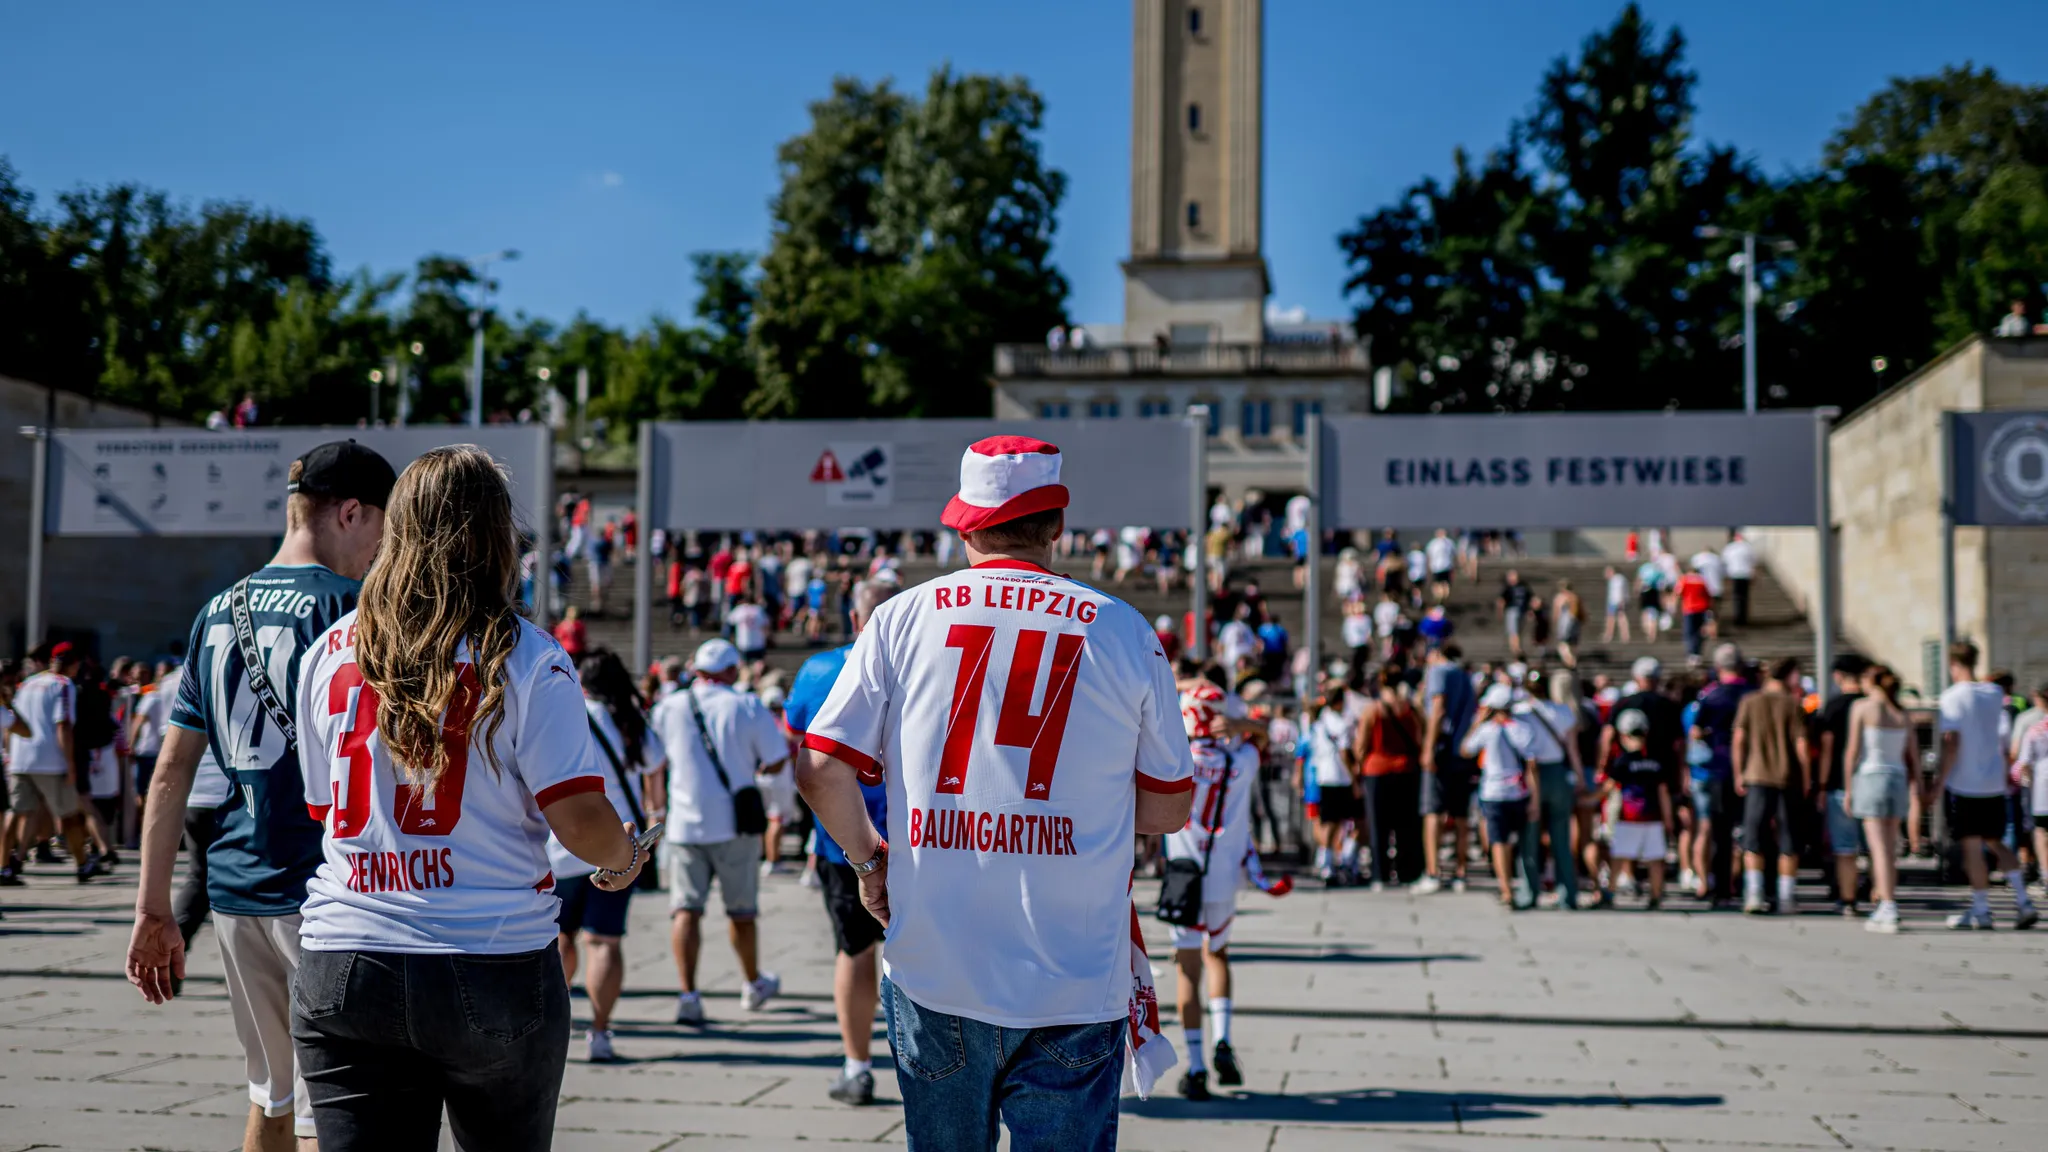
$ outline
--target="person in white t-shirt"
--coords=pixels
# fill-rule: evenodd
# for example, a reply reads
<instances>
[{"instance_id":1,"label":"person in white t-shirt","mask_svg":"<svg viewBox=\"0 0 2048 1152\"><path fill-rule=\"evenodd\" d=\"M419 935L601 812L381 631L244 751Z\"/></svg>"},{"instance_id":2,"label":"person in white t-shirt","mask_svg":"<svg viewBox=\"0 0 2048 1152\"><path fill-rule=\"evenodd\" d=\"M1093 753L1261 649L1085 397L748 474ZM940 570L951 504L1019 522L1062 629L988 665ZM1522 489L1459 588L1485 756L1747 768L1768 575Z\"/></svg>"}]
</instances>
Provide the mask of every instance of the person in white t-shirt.
<instances>
[{"instance_id":1,"label":"person in white t-shirt","mask_svg":"<svg viewBox=\"0 0 2048 1152\"><path fill-rule=\"evenodd\" d=\"M1613 643L1618 638L1623 644L1631 641L1631 625L1628 605L1629 579L1611 564L1605 570L1604 577L1605 599L1605 622L1603 630L1603 643Z\"/></svg>"},{"instance_id":2,"label":"person in white t-shirt","mask_svg":"<svg viewBox=\"0 0 2048 1152\"><path fill-rule=\"evenodd\" d=\"M744 1011L759 1011L780 989L780 977L758 967L757 917L763 825L741 829L738 794L753 789L756 776L783 771L790 752L778 722L757 697L735 690L742 658L732 643L716 638L702 642L693 655L694 682L656 704L651 720L666 750L669 767L667 826L660 866L670 894L672 951L678 968L680 989L675 1016L676 1023L700 1027L706 1021L696 982L703 918L715 880L728 921L729 937L745 979L740 1000Z\"/></svg>"},{"instance_id":3,"label":"person in white t-shirt","mask_svg":"<svg viewBox=\"0 0 2048 1152\"><path fill-rule=\"evenodd\" d=\"M799 783L817 816L859 874L863 902L886 925L884 999L899 1070L908 1146L926 1152L992 1142L999 1118L1019 1148L1110 1149L1115 1147L1122 1049L1141 1094L1175 1058L1162 1034L1130 888L1133 834L1166 834L1186 825L1195 767L1181 726L1174 674L1147 620L1126 604L1048 570L1068 500L1057 447L1025 436L997 436L974 443L963 453L960 490L941 520L962 533L972 566L905 591L878 607L804 738ZM887 838L870 821L858 783L864 779L887 787Z\"/></svg>"},{"instance_id":4,"label":"person in white t-shirt","mask_svg":"<svg viewBox=\"0 0 2048 1152\"><path fill-rule=\"evenodd\" d=\"M1457 546L1447 529L1439 529L1424 547L1433 601L1441 604L1449 597L1455 572L1457 556Z\"/></svg>"},{"instance_id":5,"label":"person in white t-shirt","mask_svg":"<svg viewBox=\"0 0 2048 1152\"><path fill-rule=\"evenodd\" d=\"M1233 685L1244 674L1260 648L1259 642L1249 622L1252 612L1250 604L1239 604L1236 615L1219 629L1216 642L1219 659Z\"/></svg>"},{"instance_id":6,"label":"person in white t-shirt","mask_svg":"<svg viewBox=\"0 0 2048 1152\"><path fill-rule=\"evenodd\" d=\"M1960 641L1951 648L1949 658L1950 684L1939 696L1939 758L1932 795L1946 798L1948 827L1958 841L1964 869L1971 888L1971 909L1948 918L1951 930L1990 930L1993 925L1988 900L1988 873L1984 853L1989 850L2014 890L2016 929L2032 928L2039 916L2026 890L2024 872L2014 852L2003 842L2008 822L2008 722L2004 693L1995 685L1975 679L1980 654L1973 642Z\"/></svg>"},{"instance_id":7,"label":"person in white t-shirt","mask_svg":"<svg viewBox=\"0 0 2048 1152\"><path fill-rule=\"evenodd\" d=\"M1752 545L1738 532L1731 532L1729 541L1721 550L1720 557L1732 596L1732 618L1735 626L1748 626L1750 591L1755 572L1756 559Z\"/></svg>"},{"instance_id":8,"label":"person in white t-shirt","mask_svg":"<svg viewBox=\"0 0 2048 1152\"><path fill-rule=\"evenodd\" d=\"M1539 778L1533 727L1514 716L1515 689L1503 682L1488 687L1479 700L1477 715L1460 747L1463 754L1476 760L1480 771L1479 797L1487 828L1487 837L1502 904L1520 911L1534 906L1540 881L1539 832L1532 826L1539 810Z\"/></svg>"},{"instance_id":9,"label":"person in white t-shirt","mask_svg":"<svg viewBox=\"0 0 2048 1152\"><path fill-rule=\"evenodd\" d=\"M1244 1081L1230 1041L1233 992L1228 949L1242 875L1273 896L1285 895L1292 881L1264 882L1251 829L1252 794L1259 785L1260 755L1255 745L1231 735L1229 694L1213 682L1204 679L1183 687L1180 710L1195 764L1193 810L1187 826L1165 837L1166 858L1196 862L1204 870L1200 919L1195 925L1171 929L1177 973L1177 1003L1187 1050L1187 1069L1178 1088L1189 1100L1209 1100L1201 992L1206 982L1209 1015L1215 1040L1214 1061L1219 1085L1238 1086Z\"/></svg>"},{"instance_id":10,"label":"person in white t-shirt","mask_svg":"<svg viewBox=\"0 0 2048 1152\"><path fill-rule=\"evenodd\" d=\"M77 870L78 883L86 883L94 873L87 856L85 823L75 777L72 742L77 713L77 688L72 678L78 671L82 659L68 641L51 646L47 668L24 679L13 695L12 711L28 728L31 734L9 736L10 841L26 850L34 820L45 813L60 828Z\"/></svg>"},{"instance_id":11,"label":"person in white t-shirt","mask_svg":"<svg viewBox=\"0 0 2048 1152\"><path fill-rule=\"evenodd\" d=\"M736 599L733 607L729 610L727 619L732 631L732 640L744 663L757 665L764 659L769 635L770 621L766 611L751 594L742 593Z\"/></svg>"},{"instance_id":12,"label":"person in white t-shirt","mask_svg":"<svg viewBox=\"0 0 2048 1152\"><path fill-rule=\"evenodd\" d=\"M587 1058L592 1064L616 1060L610 1015L622 991L624 970L622 947L633 889L608 890L593 883L597 867L574 856L553 834L546 845L560 903L557 940L565 977L572 986L584 952L589 956L584 980L593 1018L587 1037ZM577 666L588 723L607 797L621 821L648 828L663 809L665 752L646 717L644 705L622 660L607 649L587 655Z\"/></svg>"},{"instance_id":13,"label":"person in white t-shirt","mask_svg":"<svg viewBox=\"0 0 2048 1152\"><path fill-rule=\"evenodd\" d=\"M1702 549L1690 559L1689 564L1706 582L1709 595L1718 601L1725 591L1726 566L1720 554L1710 549Z\"/></svg>"},{"instance_id":14,"label":"person in white t-shirt","mask_svg":"<svg viewBox=\"0 0 2048 1152\"><path fill-rule=\"evenodd\" d=\"M407 467L390 493L382 554L366 578L358 609L343 616L305 653L296 701L305 803L323 827L322 862L307 886L291 1029L324 1152L433 1147L444 1108L459 1147L536 1152L550 1147L570 1031L569 998L556 945L558 902L547 846L551 831L574 857L598 866L593 883L606 891L629 888L644 856L607 796L577 677L552 637L517 614L517 535L505 475L489 454L472 445L433 449Z\"/></svg>"}]
</instances>

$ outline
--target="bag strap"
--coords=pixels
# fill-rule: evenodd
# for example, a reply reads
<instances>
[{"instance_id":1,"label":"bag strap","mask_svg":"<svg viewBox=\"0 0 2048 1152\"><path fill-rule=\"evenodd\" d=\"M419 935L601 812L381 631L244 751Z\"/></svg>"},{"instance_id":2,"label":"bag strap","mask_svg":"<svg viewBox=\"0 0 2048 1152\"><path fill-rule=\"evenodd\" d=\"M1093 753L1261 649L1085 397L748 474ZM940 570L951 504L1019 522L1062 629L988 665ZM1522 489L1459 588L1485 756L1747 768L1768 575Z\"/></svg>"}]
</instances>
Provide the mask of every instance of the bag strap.
<instances>
[{"instance_id":1,"label":"bag strap","mask_svg":"<svg viewBox=\"0 0 2048 1152\"><path fill-rule=\"evenodd\" d=\"M247 679L260 704L289 744L297 745L296 726L290 712L283 707L265 671L248 604L248 577L234 584L229 595L229 604L236 641L244 662Z\"/></svg>"},{"instance_id":2,"label":"bag strap","mask_svg":"<svg viewBox=\"0 0 2048 1152\"><path fill-rule=\"evenodd\" d=\"M592 736L610 763L624 794L636 828L641 829L648 827L641 807L634 794L620 757L604 735L595 717L587 714L587 719Z\"/></svg>"},{"instance_id":3,"label":"bag strap","mask_svg":"<svg viewBox=\"0 0 2048 1152\"><path fill-rule=\"evenodd\" d=\"M1545 715L1542 706L1542 702L1531 699L1530 704L1530 713L1551 737L1558 746L1561 753L1569 759L1570 749L1554 727Z\"/></svg>"},{"instance_id":4,"label":"bag strap","mask_svg":"<svg viewBox=\"0 0 2048 1152\"><path fill-rule=\"evenodd\" d=\"M722 785L729 795L733 794L733 789L714 742L708 733L708 729L692 689L685 686L681 691L685 697L703 746Z\"/></svg>"},{"instance_id":5,"label":"bag strap","mask_svg":"<svg viewBox=\"0 0 2048 1152\"><path fill-rule=\"evenodd\" d=\"M1231 758L1226 754L1224 771L1216 793L1215 809L1219 817L1227 821L1227 793L1231 775L1230 768ZM1219 835L1222 828L1210 828L1204 827L1204 831L1207 835L1202 863L1202 875L1206 876L1210 866L1215 841Z\"/></svg>"}]
</instances>

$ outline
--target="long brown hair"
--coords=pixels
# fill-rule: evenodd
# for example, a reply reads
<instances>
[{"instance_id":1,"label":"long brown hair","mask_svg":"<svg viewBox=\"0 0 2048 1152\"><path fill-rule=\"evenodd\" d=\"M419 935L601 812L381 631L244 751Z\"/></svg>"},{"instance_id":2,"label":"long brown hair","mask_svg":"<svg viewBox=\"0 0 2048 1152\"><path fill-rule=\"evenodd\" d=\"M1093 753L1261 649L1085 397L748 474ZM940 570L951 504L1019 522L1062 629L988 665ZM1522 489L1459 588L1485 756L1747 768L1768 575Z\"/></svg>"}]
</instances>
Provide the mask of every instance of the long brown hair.
<instances>
[{"instance_id":1,"label":"long brown hair","mask_svg":"<svg viewBox=\"0 0 2048 1152\"><path fill-rule=\"evenodd\" d=\"M449 738L474 744L467 733L444 730L444 719L474 709L470 732L481 732L485 758L498 771L494 739L504 720L505 666L522 628L515 597L519 560L516 526L505 474L488 453L472 444L433 449L416 459L399 477L387 504L384 542L360 596L356 649L361 672L379 696L377 728L400 774L413 785L431 793L447 768ZM465 639L477 673L473 680L460 676L457 659Z\"/></svg>"}]
</instances>

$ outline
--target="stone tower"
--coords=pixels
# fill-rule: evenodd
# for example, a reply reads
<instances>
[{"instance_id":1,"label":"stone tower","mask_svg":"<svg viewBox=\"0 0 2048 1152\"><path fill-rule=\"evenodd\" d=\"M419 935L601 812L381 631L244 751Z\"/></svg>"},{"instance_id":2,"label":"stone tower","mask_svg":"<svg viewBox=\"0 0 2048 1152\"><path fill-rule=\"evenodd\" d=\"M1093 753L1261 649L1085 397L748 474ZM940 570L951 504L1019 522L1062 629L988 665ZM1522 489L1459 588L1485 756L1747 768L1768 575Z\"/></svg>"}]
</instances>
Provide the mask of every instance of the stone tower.
<instances>
[{"instance_id":1,"label":"stone tower","mask_svg":"<svg viewBox=\"0 0 2048 1152\"><path fill-rule=\"evenodd\" d=\"M1125 341L1144 345L1164 333L1174 344L1257 343L1263 340L1263 304L1270 287L1261 247L1262 153L1262 0L1135 0L1130 258L1125 261Z\"/></svg>"}]
</instances>

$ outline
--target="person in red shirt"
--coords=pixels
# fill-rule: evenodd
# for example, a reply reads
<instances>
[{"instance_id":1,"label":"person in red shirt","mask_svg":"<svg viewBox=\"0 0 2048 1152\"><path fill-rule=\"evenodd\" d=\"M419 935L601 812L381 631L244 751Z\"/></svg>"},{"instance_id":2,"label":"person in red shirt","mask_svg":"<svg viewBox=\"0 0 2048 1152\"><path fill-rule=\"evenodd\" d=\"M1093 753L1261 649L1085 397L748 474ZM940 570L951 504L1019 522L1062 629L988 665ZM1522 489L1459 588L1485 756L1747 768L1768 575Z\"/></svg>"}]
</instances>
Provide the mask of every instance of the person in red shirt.
<instances>
[{"instance_id":1,"label":"person in red shirt","mask_svg":"<svg viewBox=\"0 0 2048 1152\"><path fill-rule=\"evenodd\" d=\"M1679 580L1677 590L1682 619L1685 651L1688 658L1694 660L1699 658L1703 641L1711 624L1712 595L1706 578L1694 567Z\"/></svg>"},{"instance_id":2,"label":"person in red shirt","mask_svg":"<svg viewBox=\"0 0 2048 1152\"><path fill-rule=\"evenodd\" d=\"M581 618L579 609L572 604L566 608L562 619L553 630L553 635L564 651L573 660L580 660L587 650L587 627Z\"/></svg>"},{"instance_id":3,"label":"person in red shirt","mask_svg":"<svg viewBox=\"0 0 2048 1152\"><path fill-rule=\"evenodd\" d=\"M1163 614L1154 620L1154 629L1162 653L1170 663L1180 659L1182 645L1179 635L1175 632L1173 623L1170 617Z\"/></svg>"}]
</instances>

